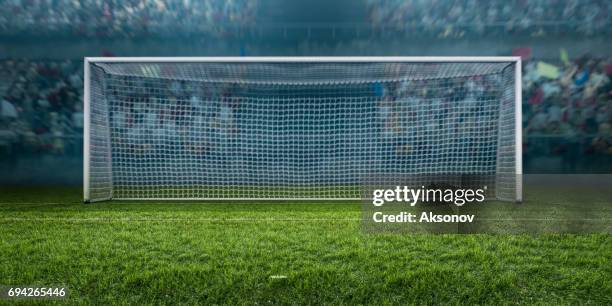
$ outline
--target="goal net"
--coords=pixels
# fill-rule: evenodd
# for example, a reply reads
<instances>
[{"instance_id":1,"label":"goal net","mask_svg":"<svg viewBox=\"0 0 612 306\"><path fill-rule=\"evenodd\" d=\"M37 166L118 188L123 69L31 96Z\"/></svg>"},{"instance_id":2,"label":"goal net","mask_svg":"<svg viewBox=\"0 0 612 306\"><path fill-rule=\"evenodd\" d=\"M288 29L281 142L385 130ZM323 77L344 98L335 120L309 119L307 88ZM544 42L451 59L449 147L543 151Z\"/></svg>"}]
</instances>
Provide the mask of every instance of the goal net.
<instances>
[{"instance_id":1,"label":"goal net","mask_svg":"<svg viewBox=\"0 0 612 306\"><path fill-rule=\"evenodd\" d=\"M413 175L490 175L495 197L502 200L521 200L520 61L515 58L193 58L184 59L92 58L85 60L85 114L84 195L86 201L116 199L360 199L360 181L372 176Z\"/></svg>"}]
</instances>

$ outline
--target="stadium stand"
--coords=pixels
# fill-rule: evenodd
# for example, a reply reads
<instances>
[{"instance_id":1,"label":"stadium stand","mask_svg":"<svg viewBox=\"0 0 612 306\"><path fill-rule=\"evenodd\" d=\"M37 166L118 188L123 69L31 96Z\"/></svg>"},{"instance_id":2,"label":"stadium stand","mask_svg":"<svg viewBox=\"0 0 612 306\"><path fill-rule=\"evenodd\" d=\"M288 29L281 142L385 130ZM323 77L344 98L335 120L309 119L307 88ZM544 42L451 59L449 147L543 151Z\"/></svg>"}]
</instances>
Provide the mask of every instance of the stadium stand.
<instances>
[{"instance_id":1,"label":"stadium stand","mask_svg":"<svg viewBox=\"0 0 612 306\"><path fill-rule=\"evenodd\" d=\"M205 0L201 1L175 0L146 1L142 0L120 1L96 1L92 0L78 1L58 0L46 1L13 0L2 2L0 13L0 36L22 37L24 35L37 36L108 37L122 37L126 38L159 36L170 37L206 34L216 36L235 34L242 29L257 27L269 27L270 24L257 23L257 16L278 5L273 2L260 4L258 0L237 0L227 1ZM588 0L525 0L521 1L485 0L458 0L440 1L418 0L365 0L354 3L355 9L362 8L365 12L365 20L356 22L364 26L390 31L394 29L416 35L427 35L439 37L460 37L471 34L477 37L501 34L524 34L540 36L553 32L564 33L595 34L609 30L612 18L612 6L608 1Z\"/></svg>"},{"instance_id":2,"label":"stadium stand","mask_svg":"<svg viewBox=\"0 0 612 306\"><path fill-rule=\"evenodd\" d=\"M0 38L9 41L44 36L51 38L68 37L70 42L109 41L103 39L112 38L128 41L158 37L187 37L201 34L224 37L230 34L229 29L241 27L255 29L262 25L256 22L262 15L272 17L281 14L273 9L279 5L273 1L263 3L257 0L203 1L178 0L82 1L54 0L44 1L13 0L0 3ZM612 5L609 1L589 0L528 0L514 1L492 0L455 0L441 1L419 0L365 0L354 3L361 16L357 30L368 28L367 35L383 33L392 38L395 30L411 35L424 35L450 42L454 38L469 37L476 41L491 40L492 35L503 38L508 44L527 45L522 43L524 37L550 38L552 33L563 34L553 41L554 49L567 45L574 48L573 54L581 54L590 47L565 42L564 37L598 36L605 38L612 26ZM612 81L612 58L588 56L565 61L554 60L544 63L534 59L524 61L523 109L525 165L528 170L533 156L561 156L570 166L575 158L588 156L595 165L601 159L612 160ZM39 154L80 156L82 139L82 60L45 60L0 58L0 156L20 154ZM322 51L301 47L318 44L308 26L308 36L298 38L294 46L276 52L292 54L325 54L329 51L351 49L349 42L332 40L331 47ZM239 40L241 56L262 37ZM360 46L370 48L367 38ZM220 39L216 48L222 43L231 39ZM351 28L349 35L360 35ZM417 45L418 39L412 39L411 45ZM133 53L123 50L122 54L128 56ZM322 24L312 24L314 30ZM296 32L287 31L286 37ZM65 57L77 58L74 54Z\"/></svg>"},{"instance_id":3,"label":"stadium stand","mask_svg":"<svg viewBox=\"0 0 612 306\"><path fill-rule=\"evenodd\" d=\"M612 97L612 66L612 59L600 59L583 57L559 66L558 78L550 78L538 68L539 62L527 61L524 66L523 87L523 102L525 142L527 154L542 154L547 153L561 155L581 154L612 155L612 108L610 104ZM21 148L14 148L10 151L45 152L60 154L77 151L82 133L82 66L80 61L46 61L16 60L0 61L0 69L9 75L3 75L5 92L2 99L3 109L14 108L16 113L12 115L3 114L2 119L4 130L10 130L19 141L12 141Z\"/></svg>"},{"instance_id":4,"label":"stadium stand","mask_svg":"<svg viewBox=\"0 0 612 306\"><path fill-rule=\"evenodd\" d=\"M173 0L151 1L136 0L126 1L115 0L109 1L96 1L92 0L78 1L61 0L45 1L13 0L0 4L0 36L19 36L23 35L38 36L44 35L53 36L106 37L174 36L179 35L204 34L223 35L225 25L240 26L249 26L253 24L258 0L248 0L217 1L211 0L193 1Z\"/></svg>"},{"instance_id":5,"label":"stadium stand","mask_svg":"<svg viewBox=\"0 0 612 306\"><path fill-rule=\"evenodd\" d=\"M515 1L493 0L455 0L441 1L419 0L388 0L384 1L366 0L368 19L375 28L398 29L411 29L434 36L453 36L457 37L473 34L480 37L489 34L517 34L544 35L552 31L556 32L594 34L603 30L607 30L612 16L612 7L611 2L591 0L572 0L568 1L550 0L531 0Z\"/></svg>"}]
</instances>

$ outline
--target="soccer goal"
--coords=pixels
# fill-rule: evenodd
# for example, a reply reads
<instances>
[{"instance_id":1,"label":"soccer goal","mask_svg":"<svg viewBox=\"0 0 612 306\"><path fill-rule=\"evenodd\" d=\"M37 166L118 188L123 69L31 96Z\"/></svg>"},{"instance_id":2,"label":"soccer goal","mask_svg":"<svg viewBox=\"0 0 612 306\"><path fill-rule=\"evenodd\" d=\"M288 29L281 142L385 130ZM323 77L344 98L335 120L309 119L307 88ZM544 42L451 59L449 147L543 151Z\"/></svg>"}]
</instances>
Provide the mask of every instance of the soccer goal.
<instances>
[{"instance_id":1,"label":"soccer goal","mask_svg":"<svg viewBox=\"0 0 612 306\"><path fill-rule=\"evenodd\" d=\"M490 175L495 197L500 200L520 201L522 196L521 123L521 63L519 57L237 57L137 58L85 58L84 77L84 198L85 202L115 199L131 200L244 199L327 200L360 198L360 182L372 176L439 174Z\"/></svg>"}]
</instances>

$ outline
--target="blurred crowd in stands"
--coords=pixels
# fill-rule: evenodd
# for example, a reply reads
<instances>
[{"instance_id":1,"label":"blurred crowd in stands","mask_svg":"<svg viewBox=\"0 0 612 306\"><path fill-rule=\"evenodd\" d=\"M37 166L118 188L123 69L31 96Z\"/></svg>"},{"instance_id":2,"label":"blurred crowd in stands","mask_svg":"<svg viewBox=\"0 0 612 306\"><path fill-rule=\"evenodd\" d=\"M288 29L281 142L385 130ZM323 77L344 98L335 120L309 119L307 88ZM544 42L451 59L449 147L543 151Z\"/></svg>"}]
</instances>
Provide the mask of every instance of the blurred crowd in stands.
<instances>
[{"instance_id":1,"label":"blurred crowd in stands","mask_svg":"<svg viewBox=\"0 0 612 306\"><path fill-rule=\"evenodd\" d=\"M60 154L65 152L66 146L71 144L78 145L83 125L83 107L82 98L83 92L82 63L75 61L41 61L19 60L0 61L0 91L2 95L0 113L0 150L6 151L22 149L29 152L51 152Z\"/></svg>"},{"instance_id":2,"label":"blurred crowd in stands","mask_svg":"<svg viewBox=\"0 0 612 306\"><path fill-rule=\"evenodd\" d=\"M85 0L81 1L63 0L11 0L0 3L0 35L17 36L63 35L86 37L140 37L155 36L178 37L196 34L211 34L217 36L237 33L234 31L255 26L259 7L259 0L159 0L155 1L137 0ZM515 34L544 35L551 32L566 33L593 34L609 30L612 18L612 2L599 0L519 0L515 1L493 0L364 0L368 18L363 23L376 29L407 31L414 34L447 37L460 37L471 34L478 36L497 34Z\"/></svg>"},{"instance_id":3,"label":"blurred crowd in stands","mask_svg":"<svg viewBox=\"0 0 612 306\"><path fill-rule=\"evenodd\" d=\"M49 34L56 36L63 35L94 37L134 37L151 35L160 36L175 36L197 34L207 34L220 35L224 34L226 26L238 27L252 25L255 20L255 13L258 0L160 0L156 1L136 0L109 0L105 1L91 0L74 1L70 0L50 0L42 1L20 0L2 1L0 13L0 35L18 36L22 35L37 36Z\"/></svg>"},{"instance_id":4,"label":"blurred crowd in stands","mask_svg":"<svg viewBox=\"0 0 612 306\"><path fill-rule=\"evenodd\" d=\"M525 61L523 69L523 118L526 152L545 150L560 154L606 154L612 157L612 58L599 59L586 56L564 63L555 63L558 76L543 73L539 61ZM1 94L0 123L0 151L14 150L16 144L21 151L63 153L74 146L79 151L83 126L83 81L82 61L54 61L2 60L0 64L0 90ZM544 138L555 136L562 141L552 145L546 144L544 149Z\"/></svg>"},{"instance_id":5,"label":"blurred crowd in stands","mask_svg":"<svg viewBox=\"0 0 612 306\"><path fill-rule=\"evenodd\" d=\"M571 167L566 171L571 171L576 159L581 155L588 154L596 158L605 157L609 159L612 155L612 81L612 59L597 59L585 56L575 60L559 63L559 67L549 66L553 69L549 71L539 66L548 65L541 62L527 61L523 69L523 120L526 163L528 164L530 153L547 152L552 155L562 155L566 166Z\"/></svg>"},{"instance_id":6,"label":"blurred crowd in stands","mask_svg":"<svg viewBox=\"0 0 612 306\"><path fill-rule=\"evenodd\" d=\"M612 17L612 2L596 0L519 0L515 1L499 0L366 0L370 23L376 28L416 30L424 34L441 37L460 37L473 34L479 37L489 34L512 34L517 33L531 35L545 35L551 32L566 33L595 34L603 30L608 32Z\"/></svg>"},{"instance_id":7,"label":"blurred crowd in stands","mask_svg":"<svg viewBox=\"0 0 612 306\"><path fill-rule=\"evenodd\" d=\"M609 133L612 120L612 84L610 80L612 73L612 62L583 57L562 67L558 78L552 78L541 75L538 69L538 65L535 61L529 62L524 66L523 81L523 102L524 122L526 129L529 133L534 133L554 135L583 134L592 135L602 132Z\"/></svg>"}]
</instances>

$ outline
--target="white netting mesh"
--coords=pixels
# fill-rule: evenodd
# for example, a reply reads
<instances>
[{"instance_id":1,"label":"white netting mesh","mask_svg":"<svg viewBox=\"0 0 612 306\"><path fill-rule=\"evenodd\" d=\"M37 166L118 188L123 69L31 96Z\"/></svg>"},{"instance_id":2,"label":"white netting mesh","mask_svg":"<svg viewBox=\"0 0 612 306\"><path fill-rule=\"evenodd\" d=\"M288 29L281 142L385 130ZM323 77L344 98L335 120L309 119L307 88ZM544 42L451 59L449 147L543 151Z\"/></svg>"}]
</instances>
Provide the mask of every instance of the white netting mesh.
<instances>
[{"instance_id":1,"label":"white netting mesh","mask_svg":"<svg viewBox=\"0 0 612 306\"><path fill-rule=\"evenodd\" d=\"M112 171L110 127L109 119L110 115L108 101L105 90L106 86L106 76L101 68L93 66L90 73L90 129L89 134L90 141L89 148L83 148L89 151L89 187L90 199L94 200L109 199L112 197L112 192L113 188L112 181Z\"/></svg>"},{"instance_id":2,"label":"white netting mesh","mask_svg":"<svg viewBox=\"0 0 612 306\"><path fill-rule=\"evenodd\" d=\"M106 63L92 64L96 73L91 79L91 98L92 112L92 136L109 138L93 141L89 152L99 168L91 172L92 196L112 192L114 198L228 198L359 198L359 181L372 175L389 174L475 174L498 175L494 182L497 198L509 200L516 199L514 63L493 63Z\"/></svg>"}]
</instances>

